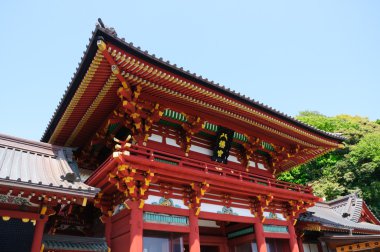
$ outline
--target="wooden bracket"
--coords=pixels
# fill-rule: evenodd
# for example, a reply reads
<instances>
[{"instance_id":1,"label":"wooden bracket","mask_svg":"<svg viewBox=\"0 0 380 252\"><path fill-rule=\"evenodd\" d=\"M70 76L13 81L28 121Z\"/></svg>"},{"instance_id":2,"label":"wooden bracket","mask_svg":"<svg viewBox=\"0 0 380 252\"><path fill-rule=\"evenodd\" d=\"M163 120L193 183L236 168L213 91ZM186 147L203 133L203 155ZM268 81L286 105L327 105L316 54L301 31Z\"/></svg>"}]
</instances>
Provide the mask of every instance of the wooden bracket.
<instances>
[{"instance_id":1,"label":"wooden bracket","mask_svg":"<svg viewBox=\"0 0 380 252\"><path fill-rule=\"evenodd\" d=\"M254 198L250 201L250 208L251 212L254 216L259 218L261 222L265 222L265 218L264 213L266 208L267 209L272 201L273 201L274 196L270 194L268 195L259 195Z\"/></svg>"},{"instance_id":2,"label":"wooden bracket","mask_svg":"<svg viewBox=\"0 0 380 252\"><path fill-rule=\"evenodd\" d=\"M223 203L225 207L229 208L230 206L231 208L231 202L232 204L231 197L229 194L222 194L221 197Z\"/></svg>"},{"instance_id":3,"label":"wooden bracket","mask_svg":"<svg viewBox=\"0 0 380 252\"><path fill-rule=\"evenodd\" d=\"M184 204L194 211L195 215L198 216L200 212L201 201L205 194L209 189L210 185L205 181L201 183L197 182L190 183L190 187L189 187L184 190Z\"/></svg>"},{"instance_id":4,"label":"wooden bracket","mask_svg":"<svg viewBox=\"0 0 380 252\"><path fill-rule=\"evenodd\" d=\"M151 127L152 127L154 122L158 122L161 118L162 117L164 112L164 108L157 103L156 103L152 109L151 109L149 114L145 120L144 129L144 134L143 145L145 146L148 139L151 134Z\"/></svg>"},{"instance_id":5,"label":"wooden bracket","mask_svg":"<svg viewBox=\"0 0 380 252\"><path fill-rule=\"evenodd\" d=\"M181 126L184 132L183 140L181 145L185 152L185 154L187 157L191 147L191 142L192 136L201 131L204 123L204 120L197 116L198 117L187 116L189 115L184 114L186 121L181 124Z\"/></svg>"},{"instance_id":6,"label":"wooden bracket","mask_svg":"<svg viewBox=\"0 0 380 252\"><path fill-rule=\"evenodd\" d=\"M295 225L298 217L301 213L305 212L307 209L308 208L314 205L314 203L312 202L305 202L302 200L294 201L296 200L290 200L292 201L288 201L285 214L287 220L293 220L293 225Z\"/></svg>"},{"instance_id":7,"label":"wooden bracket","mask_svg":"<svg viewBox=\"0 0 380 252\"><path fill-rule=\"evenodd\" d=\"M105 196L102 192L99 192L96 196L94 200L94 206L100 210L102 214L99 219L103 222L101 223L105 223L108 217L112 216L113 211L111 202L108 198L107 200Z\"/></svg>"}]
</instances>

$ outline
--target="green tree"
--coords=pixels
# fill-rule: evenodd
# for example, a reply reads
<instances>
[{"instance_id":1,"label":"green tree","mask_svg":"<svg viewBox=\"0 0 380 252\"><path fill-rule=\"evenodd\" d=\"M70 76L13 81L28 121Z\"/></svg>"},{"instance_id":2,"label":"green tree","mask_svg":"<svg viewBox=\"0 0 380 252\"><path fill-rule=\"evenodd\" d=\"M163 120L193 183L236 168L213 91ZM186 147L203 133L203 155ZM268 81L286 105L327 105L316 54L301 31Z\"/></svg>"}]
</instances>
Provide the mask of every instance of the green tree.
<instances>
[{"instance_id":1,"label":"green tree","mask_svg":"<svg viewBox=\"0 0 380 252\"><path fill-rule=\"evenodd\" d=\"M378 121L373 122L364 117L344 115L340 115L333 117L327 117L317 112L305 111L300 113L297 119L308 124L325 131L341 134L347 139L344 141L345 147L331 152L308 163L294 168L279 175L279 179L295 183L306 184L312 185L315 194L328 200L353 192L359 192L374 212L380 217L380 125Z\"/></svg>"}]
</instances>

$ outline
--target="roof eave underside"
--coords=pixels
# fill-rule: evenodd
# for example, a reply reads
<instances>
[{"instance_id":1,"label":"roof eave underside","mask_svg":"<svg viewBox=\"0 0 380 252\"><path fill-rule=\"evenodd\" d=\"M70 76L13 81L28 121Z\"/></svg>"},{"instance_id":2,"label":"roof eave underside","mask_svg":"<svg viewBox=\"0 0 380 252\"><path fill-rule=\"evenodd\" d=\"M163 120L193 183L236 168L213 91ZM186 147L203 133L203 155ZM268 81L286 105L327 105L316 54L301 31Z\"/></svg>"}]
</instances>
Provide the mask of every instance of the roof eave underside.
<instances>
[{"instance_id":1,"label":"roof eave underside","mask_svg":"<svg viewBox=\"0 0 380 252\"><path fill-rule=\"evenodd\" d=\"M317 223L323 226L328 228L351 229L360 230L364 232L368 231L380 233L380 226L371 223L363 222L354 222L348 219L343 218L336 212L325 203L317 203L317 205L308 209L309 212L312 212L312 217L301 218L301 221ZM318 207L319 204L322 207Z\"/></svg>"},{"instance_id":2,"label":"roof eave underside","mask_svg":"<svg viewBox=\"0 0 380 252\"><path fill-rule=\"evenodd\" d=\"M299 121L272 108L234 92L224 87L204 79L200 76L184 71L183 69L155 57L118 38L111 35L104 29L97 27L83 56L81 62L55 112L49 123L47 128L42 136L41 141L48 142L52 134L59 123L60 119L78 88L90 64L96 53L97 49L96 43L99 37L102 37L105 41L113 44L131 54L167 71L171 72L191 81L195 82L201 85L224 95L232 99L254 108L264 112L274 117L292 124L318 135L340 143L344 140L344 138L327 132L322 131Z\"/></svg>"},{"instance_id":3,"label":"roof eave underside","mask_svg":"<svg viewBox=\"0 0 380 252\"><path fill-rule=\"evenodd\" d=\"M73 189L62 187L51 186L32 183L27 183L13 180L1 179L0 177L0 186L6 187L7 186L11 188L17 188L21 190L33 191L37 191L53 193L64 194L68 196L83 197L94 198L99 191L99 189L95 188L92 190L83 190Z\"/></svg>"}]
</instances>

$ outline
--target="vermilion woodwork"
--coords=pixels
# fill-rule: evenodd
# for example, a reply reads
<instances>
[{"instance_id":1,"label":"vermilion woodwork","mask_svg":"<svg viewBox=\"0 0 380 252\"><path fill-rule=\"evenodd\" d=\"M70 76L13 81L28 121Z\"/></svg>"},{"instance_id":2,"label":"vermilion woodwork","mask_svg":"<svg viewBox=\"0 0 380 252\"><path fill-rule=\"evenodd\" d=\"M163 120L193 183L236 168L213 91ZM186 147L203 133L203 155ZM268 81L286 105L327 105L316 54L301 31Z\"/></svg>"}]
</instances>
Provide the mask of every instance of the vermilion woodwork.
<instances>
[{"instance_id":1,"label":"vermilion woodwork","mask_svg":"<svg viewBox=\"0 0 380 252\"><path fill-rule=\"evenodd\" d=\"M288 231L290 236L289 240L290 250L292 252L299 252L299 249L296 234L293 222L295 221L291 220L290 219L288 227Z\"/></svg>"},{"instance_id":2,"label":"vermilion woodwork","mask_svg":"<svg viewBox=\"0 0 380 252\"><path fill-rule=\"evenodd\" d=\"M258 222L254 224L255 234L256 241L258 250L260 252L267 252L265 238L264 234L263 225L261 222Z\"/></svg>"},{"instance_id":3,"label":"vermilion woodwork","mask_svg":"<svg viewBox=\"0 0 380 252\"><path fill-rule=\"evenodd\" d=\"M43 216L40 218L36 219L36 223L34 231L33 240L31 250L31 252L40 252L41 250L42 240L45 224L48 218L44 216Z\"/></svg>"},{"instance_id":4,"label":"vermilion woodwork","mask_svg":"<svg viewBox=\"0 0 380 252\"><path fill-rule=\"evenodd\" d=\"M200 252L200 243L199 234L198 219L195 211L190 210L189 217L189 226L190 230L189 235L189 246L190 252Z\"/></svg>"}]
</instances>

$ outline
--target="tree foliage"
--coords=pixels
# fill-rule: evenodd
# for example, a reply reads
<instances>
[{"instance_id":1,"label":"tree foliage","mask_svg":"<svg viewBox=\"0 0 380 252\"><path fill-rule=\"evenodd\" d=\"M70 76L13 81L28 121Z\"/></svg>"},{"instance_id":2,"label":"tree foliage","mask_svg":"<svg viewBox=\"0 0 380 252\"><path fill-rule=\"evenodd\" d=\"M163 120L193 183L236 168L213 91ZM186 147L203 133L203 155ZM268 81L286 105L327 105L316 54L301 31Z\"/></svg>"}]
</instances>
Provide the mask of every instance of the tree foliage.
<instances>
[{"instance_id":1,"label":"tree foliage","mask_svg":"<svg viewBox=\"0 0 380 252\"><path fill-rule=\"evenodd\" d=\"M317 112L306 111L300 113L297 117L297 119L308 124L325 131L342 134L346 139L344 142L345 147L331 152L312 161L306 164L296 167L289 171L282 173L279 177L280 180L303 184L309 184L313 187L315 195L331 200L349 193L357 192L361 195L377 216L380 216L380 121L371 121L366 118L357 116L341 115L330 117L325 116Z\"/></svg>"}]
</instances>

